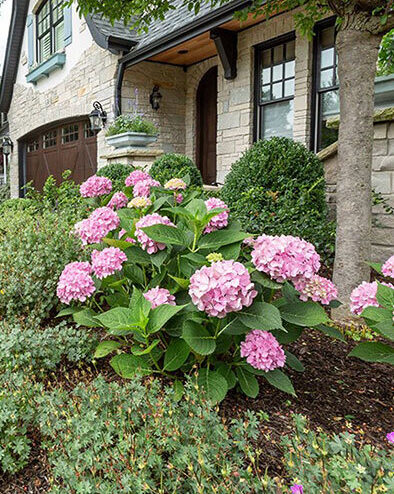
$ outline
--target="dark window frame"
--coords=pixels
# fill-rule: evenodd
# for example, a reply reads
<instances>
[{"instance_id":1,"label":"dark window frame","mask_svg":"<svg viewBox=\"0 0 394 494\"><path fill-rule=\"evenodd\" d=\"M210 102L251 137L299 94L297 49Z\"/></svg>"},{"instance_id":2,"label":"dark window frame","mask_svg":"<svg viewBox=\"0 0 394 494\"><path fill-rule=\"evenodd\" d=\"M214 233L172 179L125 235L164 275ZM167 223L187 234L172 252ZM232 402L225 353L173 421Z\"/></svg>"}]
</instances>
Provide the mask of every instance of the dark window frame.
<instances>
[{"instance_id":1,"label":"dark window frame","mask_svg":"<svg viewBox=\"0 0 394 494\"><path fill-rule=\"evenodd\" d=\"M336 70L337 66L336 59L336 49L335 44L336 32L333 46L335 50L334 59L334 65L325 67L324 70L331 68L334 68L334 79L335 84L327 87L321 88L320 86L321 66L321 35L323 30L335 26L336 18L333 17L328 18L315 24L315 33L313 45L313 73L312 96L312 124L311 141L310 145L312 150L316 153L318 152L321 144L322 114L322 95L329 92L339 90L339 83Z\"/></svg>"},{"instance_id":2,"label":"dark window frame","mask_svg":"<svg viewBox=\"0 0 394 494\"><path fill-rule=\"evenodd\" d=\"M55 40L55 31L56 27L64 21L64 14L62 6L58 7L62 10L62 15L54 22L53 18L54 5L53 7L54 0L45 0L40 6L35 15L36 23L36 57L37 63L43 63L46 59L41 59L40 48L40 42L49 32L50 44L50 56L56 53ZM41 12L48 3L49 7L49 27L43 32L39 35L39 16ZM59 2L55 0L57 6Z\"/></svg>"},{"instance_id":3,"label":"dark window frame","mask_svg":"<svg viewBox=\"0 0 394 494\"><path fill-rule=\"evenodd\" d=\"M255 142L260 139L262 134L260 130L262 125L262 114L261 107L277 103L294 100L295 94L291 96L274 99L263 103L261 101L261 92L262 86L261 82L262 60L262 53L266 50L274 48L275 46L284 45L292 41L296 42L296 34L294 30L290 32L269 40L258 44L254 46L254 101L253 124L253 141ZM283 90L286 78L282 76ZM295 76L289 79L295 79ZM294 57L294 61L296 61L296 57ZM271 68L272 66L272 58L271 60Z\"/></svg>"}]
</instances>

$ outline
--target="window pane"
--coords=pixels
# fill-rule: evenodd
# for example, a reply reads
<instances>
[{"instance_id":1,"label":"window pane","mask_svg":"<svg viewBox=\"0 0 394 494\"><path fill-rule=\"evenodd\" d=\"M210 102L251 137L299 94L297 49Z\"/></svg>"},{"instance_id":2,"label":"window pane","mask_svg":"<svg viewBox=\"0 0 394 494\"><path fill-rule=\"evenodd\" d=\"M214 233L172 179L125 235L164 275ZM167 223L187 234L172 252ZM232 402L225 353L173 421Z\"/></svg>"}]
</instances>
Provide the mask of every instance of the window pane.
<instances>
[{"instance_id":1,"label":"window pane","mask_svg":"<svg viewBox=\"0 0 394 494\"><path fill-rule=\"evenodd\" d=\"M295 59L295 40L292 41L286 44L286 60L291 60Z\"/></svg>"},{"instance_id":2,"label":"window pane","mask_svg":"<svg viewBox=\"0 0 394 494\"><path fill-rule=\"evenodd\" d=\"M333 69L329 69L327 70L321 71L320 80L320 87L322 88L329 87L334 85L334 71Z\"/></svg>"},{"instance_id":3,"label":"window pane","mask_svg":"<svg viewBox=\"0 0 394 494\"><path fill-rule=\"evenodd\" d=\"M274 52L273 59L274 64L276 64L283 61L283 45L279 45L274 47L273 52Z\"/></svg>"},{"instance_id":4,"label":"window pane","mask_svg":"<svg viewBox=\"0 0 394 494\"><path fill-rule=\"evenodd\" d=\"M321 68L324 68L329 67L334 65L334 59L335 51L334 47L332 47L321 51Z\"/></svg>"},{"instance_id":5,"label":"window pane","mask_svg":"<svg viewBox=\"0 0 394 494\"><path fill-rule=\"evenodd\" d=\"M292 80L285 81L285 85L284 94L285 97L294 96L295 84L294 79L290 79Z\"/></svg>"},{"instance_id":6,"label":"window pane","mask_svg":"<svg viewBox=\"0 0 394 494\"><path fill-rule=\"evenodd\" d=\"M335 43L335 30L334 25L330 27L325 29L321 31L320 41L322 48L327 48L325 47L333 46Z\"/></svg>"},{"instance_id":7,"label":"window pane","mask_svg":"<svg viewBox=\"0 0 394 494\"><path fill-rule=\"evenodd\" d=\"M266 84L271 82L271 69L270 67L268 68L263 69L262 74L262 81L265 85Z\"/></svg>"},{"instance_id":8,"label":"window pane","mask_svg":"<svg viewBox=\"0 0 394 494\"><path fill-rule=\"evenodd\" d=\"M322 106L321 104L322 111L322 115L323 119L327 119L331 117L335 116L339 114L339 90L329 91L322 94Z\"/></svg>"},{"instance_id":9,"label":"window pane","mask_svg":"<svg viewBox=\"0 0 394 494\"><path fill-rule=\"evenodd\" d=\"M286 62L285 67L285 78L295 77L295 61L293 60L294 61Z\"/></svg>"},{"instance_id":10,"label":"window pane","mask_svg":"<svg viewBox=\"0 0 394 494\"><path fill-rule=\"evenodd\" d=\"M263 133L262 138L266 139L277 136L282 137L282 136L292 138L293 136L293 100L268 105L262 108L263 116Z\"/></svg>"},{"instance_id":11,"label":"window pane","mask_svg":"<svg viewBox=\"0 0 394 494\"><path fill-rule=\"evenodd\" d=\"M271 86L269 85L267 85L262 87L262 101L269 101L271 98L271 92L270 90Z\"/></svg>"},{"instance_id":12,"label":"window pane","mask_svg":"<svg viewBox=\"0 0 394 494\"><path fill-rule=\"evenodd\" d=\"M268 50L264 50L262 54L262 63L264 68L267 67L269 67L271 64L271 51L269 48Z\"/></svg>"},{"instance_id":13,"label":"window pane","mask_svg":"<svg viewBox=\"0 0 394 494\"><path fill-rule=\"evenodd\" d=\"M282 80L283 76L283 65L281 64L273 67L273 81L277 81Z\"/></svg>"},{"instance_id":14,"label":"window pane","mask_svg":"<svg viewBox=\"0 0 394 494\"><path fill-rule=\"evenodd\" d=\"M283 97L282 91L283 87L283 86L282 82L280 82L272 85L272 99L279 99Z\"/></svg>"},{"instance_id":15,"label":"window pane","mask_svg":"<svg viewBox=\"0 0 394 494\"><path fill-rule=\"evenodd\" d=\"M63 7L62 9L63 0L53 0L53 22L55 23L60 19L63 17Z\"/></svg>"}]
</instances>

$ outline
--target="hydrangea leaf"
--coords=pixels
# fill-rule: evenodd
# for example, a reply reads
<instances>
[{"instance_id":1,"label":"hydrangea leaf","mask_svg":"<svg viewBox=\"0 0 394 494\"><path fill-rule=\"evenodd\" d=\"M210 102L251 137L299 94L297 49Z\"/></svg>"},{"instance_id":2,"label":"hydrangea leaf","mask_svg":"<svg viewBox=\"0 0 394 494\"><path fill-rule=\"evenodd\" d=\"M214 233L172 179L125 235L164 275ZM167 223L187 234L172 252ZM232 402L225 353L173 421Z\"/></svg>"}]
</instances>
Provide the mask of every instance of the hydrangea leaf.
<instances>
[{"instance_id":1,"label":"hydrangea leaf","mask_svg":"<svg viewBox=\"0 0 394 494\"><path fill-rule=\"evenodd\" d=\"M259 392L259 386L257 380L254 375L248 372L242 366L236 368L236 374L240 386L242 391L248 396L252 398L256 398Z\"/></svg>"},{"instance_id":2,"label":"hydrangea leaf","mask_svg":"<svg viewBox=\"0 0 394 494\"><path fill-rule=\"evenodd\" d=\"M214 352L216 347L216 343L214 337L210 335L207 329L203 326L192 320L187 320L184 324L182 336L189 346L194 351L200 355L208 355Z\"/></svg>"},{"instance_id":3,"label":"hydrangea leaf","mask_svg":"<svg viewBox=\"0 0 394 494\"><path fill-rule=\"evenodd\" d=\"M362 342L355 347L349 354L349 356L356 357L368 362L372 362L389 363L394 365L394 349L390 346L386 344L379 342Z\"/></svg>"},{"instance_id":4,"label":"hydrangea leaf","mask_svg":"<svg viewBox=\"0 0 394 494\"><path fill-rule=\"evenodd\" d=\"M276 368L275 370L267 372L263 375L264 377L270 384L278 389L294 396L296 396L294 388L288 376L282 371Z\"/></svg>"},{"instance_id":5,"label":"hydrangea leaf","mask_svg":"<svg viewBox=\"0 0 394 494\"><path fill-rule=\"evenodd\" d=\"M198 386L202 388L205 392L209 400L214 403L218 403L224 399L227 393L228 388L226 379L217 371L212 371L208 369L200 369L197 379Z\"/></svg>"},{"instance_id":6,"label":"hydrangea leaf","mask_svg":"<svg viewBox=\"0 0 394 494\"><path fill-rule=\"evenodd\" d=\"M109 341L103 341L99 343L96 349L94 354L94 358L102 358L106 356L122 346L121 342L115 341L111 341L107 340Z\"/></svg>"},{"instance_id":7,"label":"hydrangea leaf","mask_svg":"<svg viewBox=\"0 0 394 494\"><path fill-rule=\"evenodd\" d=\"M164 365L163 370L168 371L174 371L180 368L186 361L190 353L190 348L188 344L182 339L177 339L172 340L166 351L164 358Z\"/></svg>"},{"instance_id":8,"label":"hydrangea leaf","mask_svg":"<svg viewBox=\"0 0 394 494\"><path fill-rule=\"evenodd\" d=\"M319 304L309 301L307 302L302 302L288 303L283 305L279 308L281 315L284 320L297 325L307 327L313 327L326 322L330 320L324 309Z\"/></svg>"}]
</instances>

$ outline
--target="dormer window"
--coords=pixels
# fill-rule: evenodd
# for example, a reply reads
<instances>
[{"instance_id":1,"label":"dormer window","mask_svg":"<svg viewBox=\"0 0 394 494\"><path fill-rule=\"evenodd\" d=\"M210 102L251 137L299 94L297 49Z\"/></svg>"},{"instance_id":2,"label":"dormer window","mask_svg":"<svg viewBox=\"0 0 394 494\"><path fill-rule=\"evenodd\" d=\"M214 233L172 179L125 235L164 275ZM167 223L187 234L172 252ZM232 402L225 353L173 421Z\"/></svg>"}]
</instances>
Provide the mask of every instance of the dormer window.
<instances>
[{"instance_id":1,"label":"dormer window","mask_svg":"<svg viewBox=\"0 0 394 494\"><path fill-rule=\"evenodd\" d=\"M37 62L40 63L48 59L51 55L60 51L64 48L64 17L63 0L46 0L37 11L36 18L37 50Z\"/></svg>"}]
</instances>

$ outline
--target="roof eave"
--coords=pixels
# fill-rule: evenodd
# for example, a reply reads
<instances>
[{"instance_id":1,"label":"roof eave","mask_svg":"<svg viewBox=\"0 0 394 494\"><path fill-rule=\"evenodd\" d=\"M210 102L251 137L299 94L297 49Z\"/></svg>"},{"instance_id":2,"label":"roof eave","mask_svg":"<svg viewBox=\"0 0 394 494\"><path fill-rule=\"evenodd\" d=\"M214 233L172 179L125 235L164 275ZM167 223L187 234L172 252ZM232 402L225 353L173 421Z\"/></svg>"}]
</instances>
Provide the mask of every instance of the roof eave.
<instances>
[{"instance_id":1,"label":"roof eave","mask_svg":"<svg viewBox=\"0 0 394 494\"><path fill-rule=\"evenodd\" d=\"M88 27L93 38L97 45L109 51L114 54L122 54L128 51L138 43L135 41L117 37L112 35L106 35L101 32L97 27L91 15L87 14L85 17Z\"/></svg>"}]
</instances>

